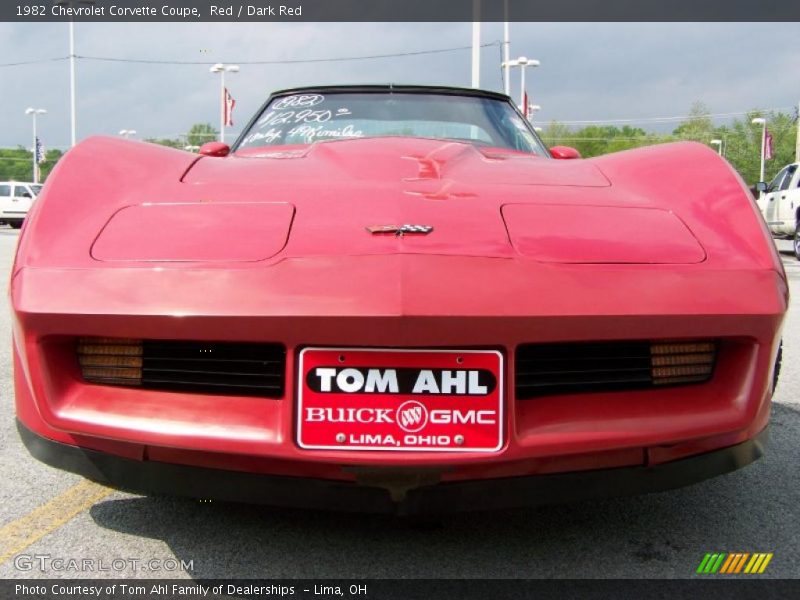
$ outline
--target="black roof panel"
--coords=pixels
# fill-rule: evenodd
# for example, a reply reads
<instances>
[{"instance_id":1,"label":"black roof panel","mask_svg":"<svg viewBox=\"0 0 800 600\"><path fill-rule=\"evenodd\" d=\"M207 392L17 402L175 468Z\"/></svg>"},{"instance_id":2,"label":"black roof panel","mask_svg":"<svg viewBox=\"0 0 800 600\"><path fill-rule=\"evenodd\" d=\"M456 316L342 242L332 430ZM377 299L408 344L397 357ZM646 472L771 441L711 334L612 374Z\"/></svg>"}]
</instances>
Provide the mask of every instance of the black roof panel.
<instances>
[{"instance_id":1,"label":"black roof panel","mask_svg":"<svg viewBox=\"0 0 800 600\"><path fill-rule=\"evenodd\" d=\"M353 85L333 85L300 87L275 91L269 97L307 93L418 93L431 93L447 95L478 96L508 101L510 97L502 93L480 89L445 86L411 85L379 84L357 84Z\"/></svg>"}]
</instances>

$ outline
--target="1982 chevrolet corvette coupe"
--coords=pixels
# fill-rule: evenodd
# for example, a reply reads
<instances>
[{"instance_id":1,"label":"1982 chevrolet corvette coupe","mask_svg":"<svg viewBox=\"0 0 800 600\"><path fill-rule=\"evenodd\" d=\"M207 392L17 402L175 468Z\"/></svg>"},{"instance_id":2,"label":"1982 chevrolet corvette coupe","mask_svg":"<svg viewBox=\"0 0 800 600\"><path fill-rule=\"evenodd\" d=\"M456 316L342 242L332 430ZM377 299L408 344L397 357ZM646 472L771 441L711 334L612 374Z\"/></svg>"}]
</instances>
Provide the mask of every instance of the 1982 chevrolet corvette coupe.
<instances>
[{"instance_id":1,"label":"1982 chevrolet corvette coupe","mask_svg":"<svg viewBox=\"0 0 800 600\"><path fill-rule=\"evenodd\" d=\"M761 456L779 362L780 332L789 297L785 274L763 221L742 179L714 151L695 143L663 145L583 160L570 148L547 149L506 96L484 91L432 87L362 86L290 90L273 94L232 147L208 143L200 156L144 143L101 137L88 139L66 154L50 177L23 230L11 280L16 404L20 434L34 457L120 489L293 506L405 513L490 508L667 489L734 470Z\"/></svg>"}]
</instances>

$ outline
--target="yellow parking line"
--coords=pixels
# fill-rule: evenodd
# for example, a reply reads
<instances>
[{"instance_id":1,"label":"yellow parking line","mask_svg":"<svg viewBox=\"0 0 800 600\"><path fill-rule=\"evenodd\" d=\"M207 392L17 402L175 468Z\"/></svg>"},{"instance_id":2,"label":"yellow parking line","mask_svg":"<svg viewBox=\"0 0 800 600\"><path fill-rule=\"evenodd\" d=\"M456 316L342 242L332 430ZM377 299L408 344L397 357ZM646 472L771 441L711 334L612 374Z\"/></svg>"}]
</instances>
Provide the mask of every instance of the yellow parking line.
<instances>
[{"instance_id":1,"label":"yellow parking line","mask_svg":"<svg viewBox=\"0 0 800 600\"><path fill-rule=\"evenodd\" d=\"M100 500L114 492L114 490L90 481L84 480L54 498L48 502L16 520L0 528L0 564L66 523L78 514L87 509Z\"/></svg>"}]
</instances>

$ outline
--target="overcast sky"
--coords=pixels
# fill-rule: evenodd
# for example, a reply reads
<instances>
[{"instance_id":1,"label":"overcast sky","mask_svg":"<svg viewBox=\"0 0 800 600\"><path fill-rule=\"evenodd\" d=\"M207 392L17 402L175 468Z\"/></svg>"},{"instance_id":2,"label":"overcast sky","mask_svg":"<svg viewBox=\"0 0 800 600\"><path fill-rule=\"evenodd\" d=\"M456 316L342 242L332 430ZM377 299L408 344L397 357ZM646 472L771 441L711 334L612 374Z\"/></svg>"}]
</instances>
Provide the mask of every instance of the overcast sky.
<instances>
[{"instance_id":1,"label":"overcast sky","mask_svg":"<svg viewBox=\"0 0 800 600\"><path fill-rule=\"evenodd\" d=\"M511 25L511 55L540 59L542 67L527 71L531 101L543 106L537 120L637 119L687 114L694 100L704 101L714 113L733 113L755 108L792 110L800 98L800 24L703 24L515 23ZM371 55L465 46L471 44L471 23L304 23L282 24L208 23L190 24L80 23L76 25L76 53L80 55L144 59L243 63L247 61ZM78 138L94 134L116 134L121 128L136 129L139 137L176 137L197 122L219 123L219 81L204 65L155 65L78 60ZM229 88L237 101L232 131L237 132L272 90L309 84L378 82L440 84L467 86L470 82L470 51L463 50L444 54L329 63L290 65L241 65L241 73L228 77ZM2 77L0 146L30 145L30 118L23 114L27 105L49 110L40 121L40 134L47 147L63 147L69 144L69 73L67 60L26 66L0 67ZM26 24L0 23L0 64L65 56L69 53L67 23ZM482 88L501 90L500 47L482 49ZM483 43L502 40L502 23L486 23L483 28ZM512 71L512 94L517 98L519 73ZM670 130L672 125L641 124L649 129Z\"/></svg>"}]
</instances>

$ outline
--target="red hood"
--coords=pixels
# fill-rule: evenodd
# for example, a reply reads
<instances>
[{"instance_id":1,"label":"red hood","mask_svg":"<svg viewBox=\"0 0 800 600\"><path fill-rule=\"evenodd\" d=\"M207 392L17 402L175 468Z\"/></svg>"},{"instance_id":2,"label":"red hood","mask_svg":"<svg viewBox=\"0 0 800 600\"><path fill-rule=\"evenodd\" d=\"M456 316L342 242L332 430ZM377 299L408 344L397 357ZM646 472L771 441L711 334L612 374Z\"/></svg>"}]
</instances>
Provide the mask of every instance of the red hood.
<instances>
[{"instance_id":1,"label":"red hood","mask_svg":"<svg viewBox=\"0 0 800 600\"><path fill-rule=\"evenodd\" d=\"M182 182L203 205L176 210L169 206L129 207L115 214L93 246L92 257L106 261L146 261L255 262L272 258L409 253L484 256L508 258L521 254L545 262L646 263L701 262L705 255L687 228L667 212L657 219L631 218L641 225L620 229L624 213L597 206L592 213L593 228L587 230L580 213L594 204L626 205L626 200L610 193L610 182L596 166L586 161L562 161L510 151L439 140L395 137L325 142L309 146L251 149L224 159L202 158L183 175ZM400 226L406 224L433 227L431 234L400 237L368 233L368 227ZM502 206L532 202L551 206L548 211L501 211ZM219 243L220 224L224 223L228 241ZM564 206L577 201L584 205L576 211Z\"/></svg>"},{"instance_id":2,"label":"red hood","mask_svg":"<svg viewBox=\"0 0 800 600\"><path fill-rule=\"evenodd\" d=\"M177 262L260 267L295 258L406 254L496 257L550 263L692 263L746 265L765 262L759 235L763 233L748 203L742 202L743 187L726 163L697 143L664 145L585 160L558 160L438 140L407 138L382 138L324 142L312 146L251 150L224 158L202 157L149 144L106 138L91 138L68 153L51 176L36 206L56 206L30 218L30 227L46 232L48 244L23 253L23 264L75 265L149 261ZM366 227L405 224L433 226L430 235L372 235ZM192 205L191 210L169 205Z\"/></svg>"},{"instance_id":3,"label":"red hood","mask_svg":"<svg viewBox=\"0 0 800 600\"><path fill-rule=\"evenodd\" d=\"M603 187L610 185L608 179L593 165L581 161L569 163L517 152L489 148L479 149L470 144L429 139L396 137L324 142L309 146L251 149L242 151L223 161L210 159L198 161L183 179L186 183L214 183L223 178L263 185L290 182L293 186L312 185L316 181L323 181L326 186L341 183L352 185L353 181L378 182L406 193L431 193L446 189L443 193L455 195L474 194L476 187L485 183L513 185L545 185Z\"/></svg>"}]
</instances>

